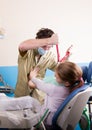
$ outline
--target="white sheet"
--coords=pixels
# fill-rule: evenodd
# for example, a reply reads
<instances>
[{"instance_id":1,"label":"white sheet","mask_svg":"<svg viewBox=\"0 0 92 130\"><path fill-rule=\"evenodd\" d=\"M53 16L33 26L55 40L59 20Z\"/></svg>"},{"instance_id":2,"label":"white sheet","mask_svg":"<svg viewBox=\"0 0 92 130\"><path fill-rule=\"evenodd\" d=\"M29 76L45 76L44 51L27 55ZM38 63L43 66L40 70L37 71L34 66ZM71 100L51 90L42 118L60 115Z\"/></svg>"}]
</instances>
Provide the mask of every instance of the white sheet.
<instances>
[{"instance_id":1,"label":"white sheet","mask_svg":"<svg viewBox=\"0 0 92 130\"><path fill-rule=\"evenodd\" d=\"M11 111L0 111L0 128L31 128L35 125L37 124L41 117L40 118L40 113L32 113L34 112L29 109L27 109L25 110ZM26 112L26 117L25 115Z\"/></svg>"},{"instance_id":2,"label":"white sheet","mask_svg":"<svg viewBox=\"0 0 92 130\"><path fill-rule=\"evenodd\" d=\"M41 108L41 104L35 99L29 96L19 97L17 98L13 97L9 97L4 94L5 93L0 93L0 128L30 128L37 124L41 117L40 112Z\"/></svg>"},{"instance_id":3,"label":"white sheet","mask_svg":"<svg viewBox=\"0 0 92 130\"><path fill-rule=\"evenodd\" d=\"M36 112L39 112L41 108L41 104L39 103L40 102L30 96L25 96L16 98L14 97L9 97L4 94L5 93L0 93L0 111L3 110L1 111L10 110L19 110L28 109L28 108Z\"/></svg>"}]
</instances>

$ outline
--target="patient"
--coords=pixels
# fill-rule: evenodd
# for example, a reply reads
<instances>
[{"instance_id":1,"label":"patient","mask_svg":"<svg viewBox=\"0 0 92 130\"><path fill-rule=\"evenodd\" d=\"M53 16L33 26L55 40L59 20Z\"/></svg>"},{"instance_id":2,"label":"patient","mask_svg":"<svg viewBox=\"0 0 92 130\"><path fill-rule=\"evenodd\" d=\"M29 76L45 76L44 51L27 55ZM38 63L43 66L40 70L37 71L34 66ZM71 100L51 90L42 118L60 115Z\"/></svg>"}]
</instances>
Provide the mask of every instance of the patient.
<instances>
[{"instance_id":1,"label":"patient","mask_svg":"<svg viewBox=\"0 0 92 130\"><path fill-rule=\"evenodd\" d=\"M40 116L42 116L46 110L47 109L49 109L50 112L48 116L45 121L46 121L47 124L50 125L52 124L52 118L54 114L60 105L71 92L77 88L82 86L84 83L83 79L82 78L82 71L80 67L74 63L73 62L65 61L67 62L60 63L57 67L55 71L55 79L56 83L54 84L49 83L45 83L45 82L41 80L36 78L36 76L39 70L39 68L37 68L31 71L29 77L30 75L30 79L28 83L30 87L31 83L31 81L34 83L37 89L41 90L46 93L46 98L45 96L44 104L42 105L35 99L29 96L20 97L16 98L15 97L13 98L8 97L3 94L0 94L0 109L3 110L16 110L30 108L31 111L35 110L35 112L40 112Z\"/></svg>"}]
</instances>

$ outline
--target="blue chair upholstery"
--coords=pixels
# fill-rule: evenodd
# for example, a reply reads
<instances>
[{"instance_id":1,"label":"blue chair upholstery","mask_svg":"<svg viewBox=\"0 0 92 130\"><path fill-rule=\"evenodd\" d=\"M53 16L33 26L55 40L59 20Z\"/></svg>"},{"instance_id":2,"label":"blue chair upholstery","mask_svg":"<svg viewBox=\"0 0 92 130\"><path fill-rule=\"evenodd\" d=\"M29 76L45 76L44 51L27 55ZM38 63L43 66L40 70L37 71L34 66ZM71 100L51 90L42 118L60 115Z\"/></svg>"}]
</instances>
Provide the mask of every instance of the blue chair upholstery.
<instances>
[{"instance_id":1,"label":"blue chair upholstery","mask_svg":"<svg viewBox=\"0 0 92 130\"><path fill-rule=\"evenodd\" d=\"M92 60L89 64L88 68L87 79L87 83L90 84L91 88L92 86ZM89 114L90 118L91 126L90 126L92 130L92 112L91 108L92 102L92 97L91 95L88 102Z\"/></svg>"},{"instance_id":2,"label":"blue chair upholstery","mask_svg":"<svg viewBox=\"0 0 92 130\"><path fill-rule=\"evenodd\" d=\"M82 76L85 82L85 83L90 84L91 84L92 80L91 82L92 74L92 61L88 63L90 64L87 66L81 66L83 72L83 76Z\"/></svg>"},{"instance_id":3,"label":"blue chair upholstery","mask_svg":"<svg viewBox=\"0 0 92 130\"><path fill-rule=\"evenodd\" d=\"M86 82L87 81L88 71L88 67L86 66L81 66L82 72L83 70L83 75L82 76L84 81Z\"/></svg>"},{"instance_id":4,"label":"blue chair upholstery","mask_svg":"<svg viewBox=\"0 0 92 130\"><path fill-rule=\"evenodd\" d=\"M91 80L92 76L92 60L89 64L88 69L87 78L87 82L90 83L92 82Z\"/></svg>"}]
</instances>

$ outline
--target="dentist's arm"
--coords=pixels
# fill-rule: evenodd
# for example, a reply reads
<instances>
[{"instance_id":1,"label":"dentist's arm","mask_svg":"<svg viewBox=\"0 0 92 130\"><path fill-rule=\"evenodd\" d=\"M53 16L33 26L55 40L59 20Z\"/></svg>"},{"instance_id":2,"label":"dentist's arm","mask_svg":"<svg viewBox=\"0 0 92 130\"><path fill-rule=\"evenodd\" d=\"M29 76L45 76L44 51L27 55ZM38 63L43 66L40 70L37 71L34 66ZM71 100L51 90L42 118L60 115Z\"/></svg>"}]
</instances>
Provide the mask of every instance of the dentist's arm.
<instances>
[{"instance_id":1,"label":"dentist's arm","mask_svg":"<svg viewBox=\"0 0 92 130\"><path fill-rule=\"evenodd\" d=\"M23 50L23 52L28 50L37 48L43 46L50 45L54 45L58 43L58 38L57 34L53 34L52 36L48 38L38 39L30 39L23 42L19 45L19 51L22 52Z\"/></svg>"}]
</instances>

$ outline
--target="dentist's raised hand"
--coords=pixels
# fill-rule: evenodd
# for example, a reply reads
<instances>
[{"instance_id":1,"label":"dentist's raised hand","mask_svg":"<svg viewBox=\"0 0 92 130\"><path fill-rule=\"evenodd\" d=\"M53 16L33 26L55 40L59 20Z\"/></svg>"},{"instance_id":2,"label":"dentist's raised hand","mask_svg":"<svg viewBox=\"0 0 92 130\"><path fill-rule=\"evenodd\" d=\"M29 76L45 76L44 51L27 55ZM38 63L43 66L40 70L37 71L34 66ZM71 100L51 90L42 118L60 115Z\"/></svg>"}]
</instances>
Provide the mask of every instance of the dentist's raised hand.
<instances>
[{"instance_id":1,"label":"dentist's raised hand","mask_svg":"<svg viewBox=\"0 0 92 130\"><path fill-rule=\"evenodd\" d=\"M58 44L58 35L57 34L53 34L50 39L51 41L49 42L53 44L51 45L55 45Z\"/></svg>"}]
</instances>

